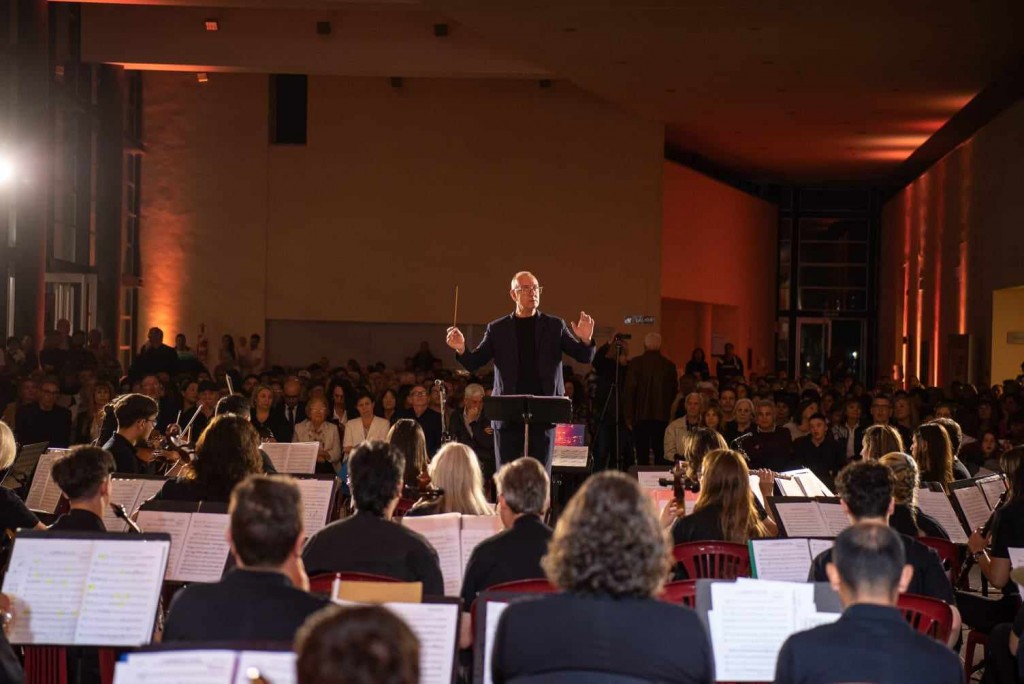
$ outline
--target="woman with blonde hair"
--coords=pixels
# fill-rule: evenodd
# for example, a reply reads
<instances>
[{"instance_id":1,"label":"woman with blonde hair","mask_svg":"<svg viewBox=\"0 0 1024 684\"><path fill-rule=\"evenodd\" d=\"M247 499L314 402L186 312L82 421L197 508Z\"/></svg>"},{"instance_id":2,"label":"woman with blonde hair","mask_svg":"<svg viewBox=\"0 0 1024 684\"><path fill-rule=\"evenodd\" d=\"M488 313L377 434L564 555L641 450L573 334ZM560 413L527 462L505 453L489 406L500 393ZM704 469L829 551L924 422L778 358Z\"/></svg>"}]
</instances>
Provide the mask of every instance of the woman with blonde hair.
<instances>
[{"instance_id":1,"label":"woman with blonde hair","mask_svg":"<svg viewBox=\"0 0 1024 684\"><path fill-rule=\"evenodd\" d=\"M889 468L894 478L894 510L889 519L889 525L902 534L913 537L922 536L949 539L948 535L934 518L918 509L918 489L920 485L918 465L911 455L899 452L889 452L878 461Z\"/></svg>"},{"instance_id":2,"label":"woman with blonde hair","mask_svg":"<svg viewBox=\"0 0 1024 684\"><path fill-rule=\"evenodd\" d=\"M886 454L894 452L904 452L904 447L901 437L896 429L887 425L870 425L864 432L860 455L861 460L868 461L876 461Z\"/></svg>"},{"instance_id":3,"label":"woman with blonde hair","mask_svg":"<svg viewBox=\"0 0 1024 684\"><path fill-rule=\"evenodd\" d=\"M675 544L697 541L726 541L746 544L749 539L771 537L777 535L777 527L772 519L761 514L757 507L755 496L750 484L750 473L745 459L739 452L728 449L717 449L705 455L700 480L700 492L692 513L677 520L672 527L672 535ZM761 492L770 495L773 483L770 471L759 471Z\"/></svg>"},{"instance_id":4,"label":"woman with blonde hair","mask_svg":"<svg viewBox=\"0 0 1024 684\"><path fill-rule=\"evenodd\" d=\"M405 515L410 516L418 516L448 513L460 513L466 515L495 515L494 508L487 502L483 489L483 477L477 456L472 449L463 444L452 442L443 446L433 458L429 467L432 485L444 493L432 499L422 499Z\"/></svg>"},{"instance_id":5,"label":"woman with blonde hair","mask_svg":"<svg viewBox=\"0 0 1024 684\"><path fill-rule=\"evenodd\" d=\"M5 530L13 531L20 528L35 529L45 529L45 527L18 496L14 491L5 487L0 487L0 534ZM14 462L17 452L17 446L14 435L10 427L0 420L0 473L5 474Z\"/></svg>"}]
</instances>

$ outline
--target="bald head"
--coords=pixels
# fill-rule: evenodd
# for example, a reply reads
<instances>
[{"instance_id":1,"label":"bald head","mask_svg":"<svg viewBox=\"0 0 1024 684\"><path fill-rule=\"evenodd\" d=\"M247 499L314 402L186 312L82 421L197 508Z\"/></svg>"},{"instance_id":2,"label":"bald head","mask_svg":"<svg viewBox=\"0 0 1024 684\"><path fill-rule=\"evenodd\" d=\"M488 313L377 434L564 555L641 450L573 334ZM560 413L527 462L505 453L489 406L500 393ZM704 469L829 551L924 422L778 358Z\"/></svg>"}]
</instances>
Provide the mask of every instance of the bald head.
<instances>
[{"instance_id":1,"label":"bald head","mask_svg":"<svg viewBox=\"0 0 1024 684\"><path fill-rule=\"evenodd\" d=\"M660 350L662 343L662 336L657 333L648 333L644 339L644 346L646 350Z\"/></svg>"}]
</instances>

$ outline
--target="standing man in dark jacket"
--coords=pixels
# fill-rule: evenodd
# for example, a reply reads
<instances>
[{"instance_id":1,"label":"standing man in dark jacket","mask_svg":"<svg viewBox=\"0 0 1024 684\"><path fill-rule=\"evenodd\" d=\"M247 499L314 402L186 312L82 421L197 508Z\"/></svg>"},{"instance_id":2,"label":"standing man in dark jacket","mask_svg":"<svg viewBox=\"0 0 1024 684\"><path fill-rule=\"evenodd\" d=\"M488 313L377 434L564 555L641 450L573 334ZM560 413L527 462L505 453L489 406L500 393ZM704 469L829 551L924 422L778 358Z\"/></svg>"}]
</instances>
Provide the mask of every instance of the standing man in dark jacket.
<instances>
[{"instance_id":1,"label":"standing man in dark jacket","mask_svg":"<svg viewBox=\"0 0 1024 684\"><path fill-rule=\"evenodd\" d=\"M625 407L625 422L632 431L638 465L650 465L650 450L654 450L655 464L663 460L665 430L670 418L670 411L676 390L678 373L675 364L660 353L662 339L660 334L650 333L644 337L644 353L629 362L623 396Z\"/></svg>"},{"instance_id":2,"label":"standing man in dark jacket","mask_svg":"<svg viewBox=\"0 0 1024 684\"><path fill-rule=\"evenodd\" d=\"M456 327L448 328L446 342L456 353L456 359L471 373L493 359L495 369L492 396L512 395L565 396L562 355L567 354L579 362L588 364L593 361L596 350L593 340L594 319L581 310L579 321L568 326L563 319L541 313L538 308L543 288L533 274L523 271L513 276L509 297L515 302L515 312L488 324L483 338L475 350L468 351L463 333ZM554 426L538 426L529 433L529 445L524 444L524 427L522 423L491 422L495 430L496 466L509 462L527 453L541 461L550 473L554 444Z\"/></svg>"}]
</instances>

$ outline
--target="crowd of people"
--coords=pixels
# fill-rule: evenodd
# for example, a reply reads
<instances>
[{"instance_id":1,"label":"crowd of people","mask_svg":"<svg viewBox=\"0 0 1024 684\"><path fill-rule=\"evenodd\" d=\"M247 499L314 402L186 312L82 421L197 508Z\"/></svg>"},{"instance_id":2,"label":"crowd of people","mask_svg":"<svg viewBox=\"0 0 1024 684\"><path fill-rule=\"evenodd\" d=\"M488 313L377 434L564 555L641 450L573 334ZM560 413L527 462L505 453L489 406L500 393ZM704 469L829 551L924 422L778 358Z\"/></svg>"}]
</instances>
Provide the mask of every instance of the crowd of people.
<instances>
[{"instance_id":1,"label":"crowd of people","mask_svg":"<svg viewBox=\"0 0 1024 684\"><path fill-rule=\"evenodd\" d=\"M953 681L951 653L896 627L895 595L906 590L948 603L955 619L949 647L959 642L961 623L989 635L986 676L990 682L1016 682L1016 643L1024 623L1007 550L1024 546L1024 388L1019 377L985 390L958 383L945 391L911 381L901 388L883 378L870 387L851 377L795 378L747 374L730 344L712 371L702 350L695 350L681 377L655 334L645 336L643 353L630 359L628 341L616 334L598 349L586 374L565 367L564 385L575 421L586 426L593 471L551 529L544 520L550 504L550 473L535 459L495 461L495 435L482 400L493 390L491 376L447 369L424 342L402 369L321 360L298 370L266 366L257 335L236 346L226 335L212 372L179 334L175 348L163 344L163 332L155 327L125 375L101 354L102 336L54 331L38 355L9 341L3 375L8 402L0 428L0 465L9 466L18 444L79 445L56 463L53 474L71 509L52 524L56 529L102 531L112 472L172 472L157 499L228 502L235 569L214 585L193 585L178 593L169 608L164 641L297 641L301 682L384 681L378 678L333 679L324 660L347 653L340 643L381 644L366 653L351 652L353 671L395 671L394 681L416 681L416 637L396 629L383 609L336 610L309 592L309 576L350 570L421 583L425 595L444 593L437 553L422 536L392 521L400 515L498 515L505 530L476 548L464 573L461 647L473 646L468 611L480 591L503 581L547 577L562 594L508 609L495 635L494 681L520 680L551 671L608 673L648 681L712 681L713 660L705 632L691 612L657 600L665 581L687 575L670 560L672 544L712 540L739 542L778 535L778 525L754 494L751 473L763 495L773 495L776 474L805 467L835 489L853 526L813 563L809 580L831 582L850 609L838 624L791 638L780 657L777 681L831 681L818 671L843 648L818 642L871 625L891 636L877 656L906 658L907 672L928 672L928 679L879 675L878 657L862 661L858 681ZM941 526L916 506L917 489L927 483L947 491L955 481L988 471L1006 474L1011 493L986 536L975 530L967 547L995 594L987 597L955 589L935 552L918 538L948 538ZM351 501L351 514L305 539L299 489L278 474L260 446L269 441L318 443L317 471L339 476ZM673 502L659 513L634 479L613 471L651 464L680 464L700 489L691 514ZM0 487L0 514L7 529L44 527L11 491ZM667 648L666 630L687 649ZM628 648L606 650L611 640Z\"/></svg>"}]
</instances>

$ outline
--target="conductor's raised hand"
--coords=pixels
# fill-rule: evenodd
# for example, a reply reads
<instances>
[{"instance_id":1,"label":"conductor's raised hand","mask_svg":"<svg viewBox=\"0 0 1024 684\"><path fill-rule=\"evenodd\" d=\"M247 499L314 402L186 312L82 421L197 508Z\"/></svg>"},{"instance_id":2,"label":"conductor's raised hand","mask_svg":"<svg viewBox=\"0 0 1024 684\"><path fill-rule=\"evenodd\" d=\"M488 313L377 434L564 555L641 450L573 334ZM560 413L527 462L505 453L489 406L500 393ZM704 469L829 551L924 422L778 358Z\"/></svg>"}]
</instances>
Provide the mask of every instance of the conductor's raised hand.
<instances>
[{"instance_id":1,"label":"conductor's raised hand","mask_svg":"<svg viewBox=\"0 0 1024 684\"><path fill-rule=\"evenodd\" d=\"M465 351L465 339L463 333L456 327L449 327L447 331L446 342L447 345L459 354L463 354Z\"/></svg>"},{"instance_id":2,"label":"conductor's raised hand","mask_svg":"<svg viewBox=\"0 0 1024 684\"><path fill-rule=\"evenodd\" d=\"M588 343L591 341L594 330L594 319L581 310L578 323L570 323L573 333L582 341Z\"/></svg>"}]
</instances>

